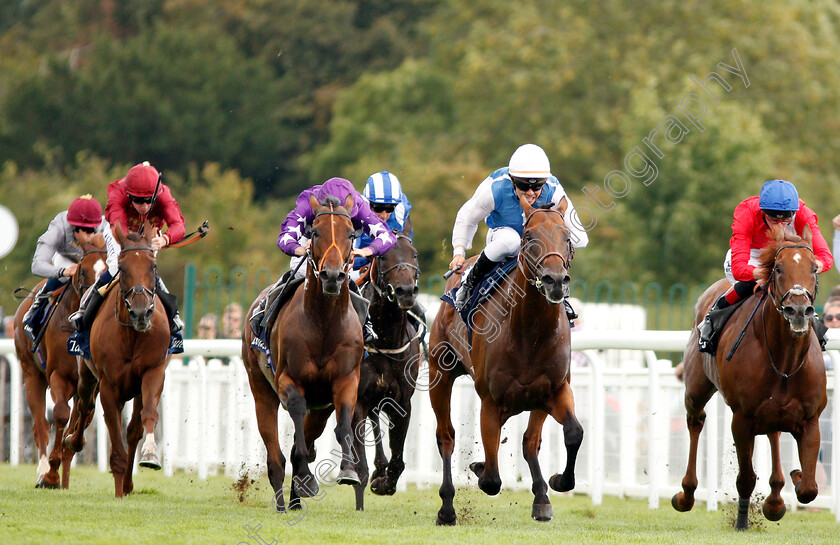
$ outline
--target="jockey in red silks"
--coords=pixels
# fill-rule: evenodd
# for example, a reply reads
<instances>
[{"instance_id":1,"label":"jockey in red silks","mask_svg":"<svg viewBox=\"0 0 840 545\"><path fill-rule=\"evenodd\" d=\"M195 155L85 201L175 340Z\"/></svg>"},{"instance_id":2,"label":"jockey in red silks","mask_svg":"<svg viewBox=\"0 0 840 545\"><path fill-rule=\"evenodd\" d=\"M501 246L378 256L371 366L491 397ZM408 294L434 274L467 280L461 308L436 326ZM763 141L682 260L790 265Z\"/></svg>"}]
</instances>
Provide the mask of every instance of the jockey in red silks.
<instances>
[{"instance_id":1,"label":"jockey in red silks","mask_svg":"<svg viewBox=\"0 0 840 545\"><path fill-rule=\"evenodd\" d=\"M757 269L760 251L771 242L771 226L780 225L794 229L797 235L802 235L805 226L809 226L812 233L812 244L819 274L830 269L833 263L832 254L819 228L817 215L799 198L797 190L791 182L783 180L772 180L764 183L759 195L750 197L741 202L735 209L729 250L724 263L725 276L734 285L715 302L699 327L701 351L714 353L719 332L715 330L715 318L721 315L720 311L752 294L756 287L760 274Z\"/></svg>"},{"instance_id":2,"label":"jockey in red silks","mask_svg":"<svg viewBox=\"0 0 840 545\"><path fill-rule=\"evenodd\" d=\"M33 303L23 317L23 330L34 342L40 330L43 311L52 292L67 284L78 268L78 261L83 257L79 242L88 242L98 233L102 234L106 245L108 270L115 274L117 270L117 264L120 247L114 239L109 225L102 213L102 207L90 194L74 199L67 211L59 212L51 222L47 230L38 240L31 268L34 274L48 279L35 296Z\"/></svg>"},{"instance_id":3,"label":"jockey in red silks","mask_svg":"<svg viewBox=\"0 0 840 545\"><path fill-rule=\"evenodd\" d=\"M109 184L105 216L113 228L118 222L125 233L132 231L138 232L145 221L150 223L155 233L150 243L155 252L182 239L185 234L185 222L178 204L172 196L169 188L163 183L160 173L146 161L131 168L125 177ZM105 271L82 300L79 311L73 314L70 318L77 330L81 331L89 328L102 298L99 288L108 284L113 278L112 271ZM178 334L184 325L178 314L176 298L168 292L162 280L156 276L156 291L166 311L170 324L170 331L173 336ZM159 232L165 225L167 229L165 233ZM85 318L89 308L90 318Z\"/></svg>"}]
</instances>

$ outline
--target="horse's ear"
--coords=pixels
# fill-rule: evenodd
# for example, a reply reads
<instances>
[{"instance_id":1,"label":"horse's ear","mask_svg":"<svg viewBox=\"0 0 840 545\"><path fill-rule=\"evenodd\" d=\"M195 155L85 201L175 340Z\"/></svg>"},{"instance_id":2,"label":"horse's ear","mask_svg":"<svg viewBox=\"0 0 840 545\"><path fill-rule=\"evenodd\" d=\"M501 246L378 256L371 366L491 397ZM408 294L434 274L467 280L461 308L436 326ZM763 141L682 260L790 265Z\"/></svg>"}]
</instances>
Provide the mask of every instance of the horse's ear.
<instances>
[{"instance_id":1,"label":"horse's ear","mask_svg":"<svg viewBox=\"0 0 840 545\"><path fill-rule=\"evenodd\" d=\"M321 205L314 195L310 195L310 201L309 199L310 206L313 212L316 212L318 208L320 208Z\"/></svg>"},{"instance_id":2,"label":"horse's ear","mask_svg":"<svg viewBox=\"0 0 840 545\"><path fill-rule=\"evenodd\" d=\"M348 212L352 211L353 206L354 202L352 195L349 194L346 199L344 203L344 207Z\"/></svg>"},{"instance_id":3,"label":"horse's ear","mask_svg":"<svg viewBox=\"0 0 840 545\"><path fill-rule=\"evenodd\" d=\"M412 226L410 218L406 218L405 224L401 234L402 234L406 236L410 236L412 231Z\"/></svg>"},{"instance_id":4,"label":"horse's ear","mask_svg":"<svg viewBox=\"0 0 840 545\"><path fill-rule=\"evenodd\" d=\"M565 195L563 196L560 202L555 208L564 218L565 220L565 213L568 207L569 202Z\"/></svg>"},{"instance_id":5,"label":"horse's ear","mask_svg":"<svg viewBox=\"0 0 840 545\"><path fill-rule=\"evenodd\" d=\"M116 239L120 246L124 246L125 242L125 235L122 229L121 223L118 221L114 224L113 233Z\"/></svg>"},{"instance_id":6,"label":"horse's ear","mask_svg":"<svg viewBox=\"0 0 840 545\"><path fill-rule=\"evenodd\" d=\"M804 241L810 246L812 246L812 242L813 238L812 231L809 225L806 224L806 225L803 230L802 239Z\"/></svg>"},{"instance_id":7,"label":"horse's ear","mask_svg":"<svg viewBox=\"0 0 840 545\"><path fill-rule=\"evenodd\" d=\"M142 238L147 241L150 242L155 235L155 230L151 223L147 219L143 225L141 229L143 236Z\"/></svg>"},{"instance_id":8,"label":"horse's ear","mask_svg":"<svg viewBox=\"0 0 840 545\"><path fill-rule=\"evenodd\" d=\"M524 195L522 195L519 199L520 204L522 208L525 213L526 217L529 217L533 213L535 209L528 203Z\"/></svg>"},{"instance_id":9,"label":"horse's ear","mask_svg":"<svg viewBox=\"0 0 840 545\"><path fill-rule=\"evenodd\" d=\"M774 238L777 243L781 244L786 241L785 229L783 225L774 225L772 233Z\"/></svg>"}]
</instances>

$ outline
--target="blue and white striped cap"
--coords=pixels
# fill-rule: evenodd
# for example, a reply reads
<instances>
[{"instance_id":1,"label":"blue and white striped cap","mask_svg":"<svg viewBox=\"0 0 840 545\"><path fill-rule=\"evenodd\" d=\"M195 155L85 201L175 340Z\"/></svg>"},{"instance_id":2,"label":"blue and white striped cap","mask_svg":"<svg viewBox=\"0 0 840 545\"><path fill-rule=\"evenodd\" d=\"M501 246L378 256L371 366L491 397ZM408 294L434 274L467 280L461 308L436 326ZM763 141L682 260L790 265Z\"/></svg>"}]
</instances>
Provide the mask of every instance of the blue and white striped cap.
<instances>
[{"instance_id":1,"label":"blue and white striped cap","mask_svg":"<svg viewBox=\"0 0 840 545\"><path fill-rule=\"evenodd\" d=\"M364 196L371 202L383 204L397 204L401 202L402 194L400 182L396 176L387 171L383 171L369 176L364 189Z\"/></svg>"}]
</instances>

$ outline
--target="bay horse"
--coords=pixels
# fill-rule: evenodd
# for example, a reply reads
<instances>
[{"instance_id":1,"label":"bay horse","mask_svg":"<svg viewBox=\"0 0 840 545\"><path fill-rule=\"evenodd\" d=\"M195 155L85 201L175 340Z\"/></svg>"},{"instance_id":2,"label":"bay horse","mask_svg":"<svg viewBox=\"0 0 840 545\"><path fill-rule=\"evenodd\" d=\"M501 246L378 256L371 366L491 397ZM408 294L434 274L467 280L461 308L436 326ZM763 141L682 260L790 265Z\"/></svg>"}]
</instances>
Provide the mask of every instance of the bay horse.
<instances>
[{"instance_id":1,"label":"bay horse","mask_svg":"<svg viewBox=\"0 0 840 545\"><path fill-rule=\"evenodd\" d=\"M170 336L168 320L164 309L155 293L157 262L151 243L153 228L145 221L140 233L124 234L119 223L115 223L114 234L121 248L119 259L118 289L111 289L103 299L90 330L90 361L79 358L79 419L66 438L66 446L78 451L83 447L84 441L82 422L88 422L95 405L95 396L98 389L111 444L110 468L114 478L116 498L133 492L133 463L139 441L145 432L140 466L160 470L154 431L158 418L157 407L163 388ZM134 399L132 415L126 430L126 441L122 436L122 411L126 402Z\"/></svg>"},{"instance_id":2,"label":"bay horse","mask_svg":"<svg viewBox=\"0 0 840 545\"><path fill-rule=\"evenodd\" d=\"M530 419L523 437L523 452L531 472L533 494L532 517L540 522L552 519L551 506L537 456L540 447L542 427L549 414L563 426L567 458L565 472L552 476L548 484L555 490L568 491L574 488L574 466L584 432L574 413L574 401L570 381L570 326L563 305L570 283L569 271L572 252L570 233L562 217L569 203L564 199L556 210L532 207L523 197L519 200L526 217L516 270L501 281L497 290L472 313L472 344L468 342L465 323L450 305L442 305L430 330L429 382L431 403L437 418L437 443L443 462L443 479L439 494L443 501L435 522L439 525L455 525L456 517L453 502L455 492L451 469L455 431L450 418L450 405L453 383L458 376L468 374L474 379L476 391L481 399L480 428L486 460L469 465L477 476L480 489L489 495L496 495L501 489L498 461L501 427L508 418L524 411L530 411ZM453 276L445 287L450 290L457 280Z\"/></svg>"},{"instance_id":3,"label":"bay horse","mask_svg":"<svg viewBox=\"0 0 840 545\"><path fill-rule=\"evenodd\" d=\"M772 471L769 482L772 491L763 504L763 516L772 521L781 520L786 508L780 492L785 483L779 449L779 432L790 432L796 440L802 469L791 472L797 498L802 503L810 503L818 494L815 472L820 444L819 417L827 403L825 367L818 340L810 325L817 289L817 265L812 249L812 233L807 226L801 238L777 226L773 233L775 239L760 254L763 296L752 296L735 312L723 328L716 356L699 353L698 330L693 328L684 355L684 369L686 421L691 438L688 463L680 492L672 498L672 506L679 511L689 511L693 506L697 484L696 461L699 436L705 421L704 407L717 390L733 412L732 429L739 467L736 483L739 498L735 530L749 529L748 509L757 478L752 463L755 435L766 434L771 444ZM709 308L730 285L725 279L714 284L702 294L696 306L695 326L699 325ZM741 331L744 337L730 361L726 360Z\"/></svg>"},{"instance_id":4,"label":"bay horse","mask_svg":"<svg viewBox=\"0 0 840 545\"><path fill-rule=\"evenodd\" d=\"M63 448L63 438L71 413L69 401L75 397L78 377L76 358L67 352L67 341L73 330L67 318L78 308L82 294L94 283L97 275L105 269L105 242L101 234L97 234L88 242L81 242L82 256L76 272L55 297L55 306L51 317L46 325L38 348L39 356L32 352L32 342L23 330L22 318L30 307L34 296L46 280L40 282L19 306L14 318L15 330L15 349L22 368L27 401L33 418L33 430L39 456L36 484L36 488L69 488L70 463L76 452ZM48 459L49 425L45 415L45 397L48 386L54 403L55 435L54 444ZM58 472L60 466L62 470L60 480ZM42 357L44 365L39 362Z\"/></svg>"},{"instance_id":5,"label":"bay horse","mask_svg":"<svg viewBox=\"0 0 840 545\"><path fill-rule=\"evenodd\" d=\"M376 451L374 462L375 470L371 478L371 491L378 495L394 495L397 482L405 467L403 455L411 413L411 402L420 365L420 337L424 328L415 329L410 323L408 313L416 304L420 271L417 260L418 254L410 239L411 223L407 222L402 232L396 234L398 243L385 254L374 259L367 272L370 278L362 293L371 302L369 310L373 326L379 337L368 349L369 356L362 361L357 402L353 422L355 445L359 460L356 469L362 483L355 487L357 510L362 510L364 503L363 494L369 478L365 448L366 422L369 417L373 428ZM383 446L383 430L379 423L382 412L387 415L390 423L389 440L391 459L386 458Z\"/></svg>"},{"instance_id":6,"label":"bay horse","mask_svg":"<svg viewBox=\"0 0 840 545\"><path fill-rule=\"evenodd\" d=\"M320 203L312 196L309 203L315 215L312 222L311 245L308 250L306 279L280 310L269 334L269 348L276 371L267 367L265 353L250 347L254 332L244 327L242 354L255 404L258 428L267 450L268 477L275 494L275 510L285 512L284 493L285 459L279 447L277 414L280 403L289 412L294 424L294 445L290 453L293 473L289 509L302 509L300 498L317 496L320 488L307 464L314 459L313 443L320 435L332 410L337 414L336 438L341 446L341 460L337 480L339 484L359 485L360 481L354 468L358 458L354 452L351 423L356 404L361 360L364 348L361 324L350 301L348 276L355 231L350 215L353 205L352 195L342 204L333 196ZM261 300L271 288L265 288L249 309L248 321Z\"/></svg>"}]
</instances>

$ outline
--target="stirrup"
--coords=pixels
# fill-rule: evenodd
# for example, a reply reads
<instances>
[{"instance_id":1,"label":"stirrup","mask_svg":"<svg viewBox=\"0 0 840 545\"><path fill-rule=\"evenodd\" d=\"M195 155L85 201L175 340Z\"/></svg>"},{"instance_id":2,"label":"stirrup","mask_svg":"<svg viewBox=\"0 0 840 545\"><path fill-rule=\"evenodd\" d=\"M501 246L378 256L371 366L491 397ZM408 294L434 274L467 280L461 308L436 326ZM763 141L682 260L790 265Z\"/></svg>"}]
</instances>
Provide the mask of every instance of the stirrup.
<instances>
[{"instance_id":1,"label":"stirrup","mask_svg":"<svg viewBox=\"0 0 840 545\"><path fill-rule=\"evenodd\" d=\"M378 336L374 330L370 322L365 322L363 325L363 341L366 346L378 340Z\"/></svg>"},{"instance_id":2,"label":"stirrup","mask_svg":"<svg viewBox=\"0 0 840 545\"><path fill-rule=\"evenodd\" d=\"M71 314L68 318L68 320L73 326L76 331L82 331L85 311L84 307L80 309Z\"/></svg>"}]
</instances>

